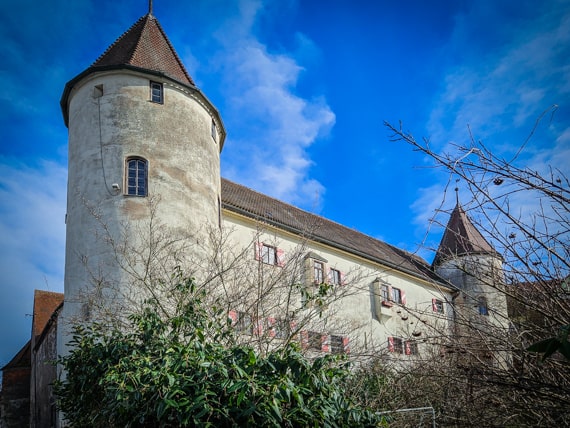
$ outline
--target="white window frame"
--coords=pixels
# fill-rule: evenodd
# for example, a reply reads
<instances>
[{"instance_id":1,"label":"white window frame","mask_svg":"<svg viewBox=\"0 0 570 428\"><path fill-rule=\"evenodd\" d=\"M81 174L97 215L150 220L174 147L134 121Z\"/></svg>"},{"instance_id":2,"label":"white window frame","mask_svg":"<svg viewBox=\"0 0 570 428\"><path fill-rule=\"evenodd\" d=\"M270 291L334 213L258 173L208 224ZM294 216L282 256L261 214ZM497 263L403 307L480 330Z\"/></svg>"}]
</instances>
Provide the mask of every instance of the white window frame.
<instances>
[{"instance_id":1,"label":"white window frame","mask_svg":"<svg viewBox=\"0 0 570 428\"><path fill-rule=\"evenodd\" d=\"M315 284L320 284L325 283L325 266L324 262L317 260L313 260L313 279Z\"/></svg>"},{"instance_id":2,"label":"white window frame","mask_svg":"<svg viewBox=\"0 0 570 428\"><path fill-rule=\"evenodd\" d=\"M400 288L392 287L391 288L391 293L390 300L395 303L398 304L402 304L402 291Z\"/></svg>"},{"instance_id":3,"label":"white window frame","mask_svg":"<svg viewBox=\"0 0 570 428\"><path fill-rule=\"evenodd\" d=\"M260 261L266 264L273 265L278 265L277 249L276 247L263 243L260 246L260 252L259 257Z\"/></svg>"},{"instance_id":4,"label":"white window frame","mask_svg":"<svg viewBox=\"0 0 570 428\"><path fill-rule=\"evenodd\" d=\"M165 103L164 102L164 87L162 83L154 81L150 81L150 101L154 103L161 104Z\"/></svg>"},{"instance_id":5,"label":"white window frame","mask_svg":"<svg viewBox=\"0 0 570 428\"><path fill-rule=\"evenodd\" d=\"M330 283L333 285L341 285L342 283L342 274L340 270L332 268L330 268L329 276L330 278Z\"/></svg>"},{"instance_id":6,"label":"white window frame","mask_svg":"<svg viewBox=\"0 0 570 428\"><path fill-rule=\"evenodd\" d=\"M125 195L132 196L144 197L148 196L148 161L141 157L132 156L125 159Z\"/></svg>"}]
</instances>

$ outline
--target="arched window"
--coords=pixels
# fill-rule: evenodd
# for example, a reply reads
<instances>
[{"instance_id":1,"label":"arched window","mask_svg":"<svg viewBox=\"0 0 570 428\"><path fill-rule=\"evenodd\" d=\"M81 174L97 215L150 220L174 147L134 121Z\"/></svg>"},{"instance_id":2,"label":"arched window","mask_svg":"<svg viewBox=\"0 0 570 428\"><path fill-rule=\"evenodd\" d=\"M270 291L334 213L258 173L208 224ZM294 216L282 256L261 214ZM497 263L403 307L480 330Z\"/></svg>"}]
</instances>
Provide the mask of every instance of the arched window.
<instances>
[{"instance_id":1,"label":"arched window","mask_svg":"<svg viewBox=\"0 0 570 428\"><path fill-rule=\"evenodd\" d=\"M127 195L140 196L147 196L147 179L148 171L147 160L140 158L129 158L126 162L126 167L127 171L126 178Z\"/></svg>"},{"instance_id":2,"label":"arched window","mask_svg":"<svg viewBox=\"0 0 570 428\"><path fill-rule=\"evenodd\" d=\"M484 297L482 296L478 298L478 310L480 315L488 316L489 314L488 310L487 299Z\"/></svg>"}]
</instances>

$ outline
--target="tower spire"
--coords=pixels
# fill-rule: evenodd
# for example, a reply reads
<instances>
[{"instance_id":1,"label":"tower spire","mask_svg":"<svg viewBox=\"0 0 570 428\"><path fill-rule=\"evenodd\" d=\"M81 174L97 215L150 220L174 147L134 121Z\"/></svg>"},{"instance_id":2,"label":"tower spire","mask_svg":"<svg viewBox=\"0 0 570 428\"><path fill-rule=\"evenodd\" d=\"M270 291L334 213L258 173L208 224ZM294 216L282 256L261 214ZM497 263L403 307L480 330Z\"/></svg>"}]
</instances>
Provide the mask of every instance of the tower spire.
<instances>
[{"instance_id":1,"label":"tower spire","mask_svg":"<svg viewBox=\"0 0 570 428\"><path fill-rule=\"evenodd\" d=\"M153 15L153 0L149 0L149 6L148 15Z\"/></svg>"}]
</instances>

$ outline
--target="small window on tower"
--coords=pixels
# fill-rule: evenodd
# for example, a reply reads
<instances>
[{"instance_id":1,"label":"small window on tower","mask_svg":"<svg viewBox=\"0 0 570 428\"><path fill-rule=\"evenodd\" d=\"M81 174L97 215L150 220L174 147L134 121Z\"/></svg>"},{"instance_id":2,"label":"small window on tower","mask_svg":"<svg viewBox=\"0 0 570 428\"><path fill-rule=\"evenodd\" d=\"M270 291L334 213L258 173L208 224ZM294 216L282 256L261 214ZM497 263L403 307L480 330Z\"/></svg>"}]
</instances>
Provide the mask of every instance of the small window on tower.
<instances>
[{"instance_id":1,"label":"small window on tower","mask_svg":"<svg viewBox=\"0 0 570 428\"><path fill-rule=\"evenodd\" d=\"M147 174L148 176L147 160L140 158L128 158L126 164L127 171L126 176L126 187L128 195L139 196L147 196Z\"/></svg>"},{"instance_id":2,"label":"small window on tower","mask_svg":"<svg viewBox=\"0 0 570 428\"><path fill-rule=\"evenodd\" d=\"M214 141L216 142L217 140L217 128L214 120L212 118L211 127L211 135Z\"/></svg>"},{"instance_id":3,"label":"small window on tower","mask_svg":"<svg viewBox=\"0 0 570 428\"><path fill-rule=\"evenodd\" d=\"M151 80L150 84L151 100L152 102L162 104L163 102L163 84L158 82L152 82Z\"/></svg>"},{"instance_id":4,"label":"small window on tower","mask_svg":"<svg viewBox=\"0 0 570 428\"><path fill-rule=\"evenodd\" d=\"M489 315L488 305L487 304L487 299L484 297L482 296L478 298L478 311L480 315L487 316Z\"/></svg>"}]
</instances>

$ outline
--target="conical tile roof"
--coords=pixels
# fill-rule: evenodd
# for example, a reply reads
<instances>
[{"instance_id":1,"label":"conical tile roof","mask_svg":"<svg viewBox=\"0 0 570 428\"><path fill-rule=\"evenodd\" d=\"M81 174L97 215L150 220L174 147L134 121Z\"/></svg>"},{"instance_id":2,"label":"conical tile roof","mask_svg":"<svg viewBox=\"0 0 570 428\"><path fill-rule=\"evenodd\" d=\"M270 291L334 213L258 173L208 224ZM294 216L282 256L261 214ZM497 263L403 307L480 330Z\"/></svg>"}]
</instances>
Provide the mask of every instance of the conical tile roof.
<instances>
[{"instance_id":1,"label":"conical tile roof","mask_svg":"<svg viewBox=\"0 0 570 428\"><path fill-rule=\"evenodd\" d=\"M60 102L65 124L68 125L68 98L75 84L89 74L99 71L124 68L146 71L154 74L166 76L186 86L191 86L196 89L194 83L158 21L152 14L148 13L138 20L124 33L88 68L67 83Z\"/></svg>"},{"instance_id":2,"label":"conical tile roof","mask_svg":"<svg viewBox=\"0 0 570 428\"><path fill-rule=\"evenodd\" d=\"M470 220L458 202L451 215L432 265L436 266L446 260L454 257L475 254L487 254L496 255L497 253L490 243L488 242Z\"/></svg>"},{"instance_id":3,"label":"conical tile roof","mask_svg":"<svg viewBox=\"0 0 570 428\"><path fill-rule=\"evenodd\" d=\"M141 18L122 35L92 64L91 68L124 65L128 65L162 73L182 83L194 85L193 81L189 75L157 19L150 13Z\"/></svg>"}]
</instances>

